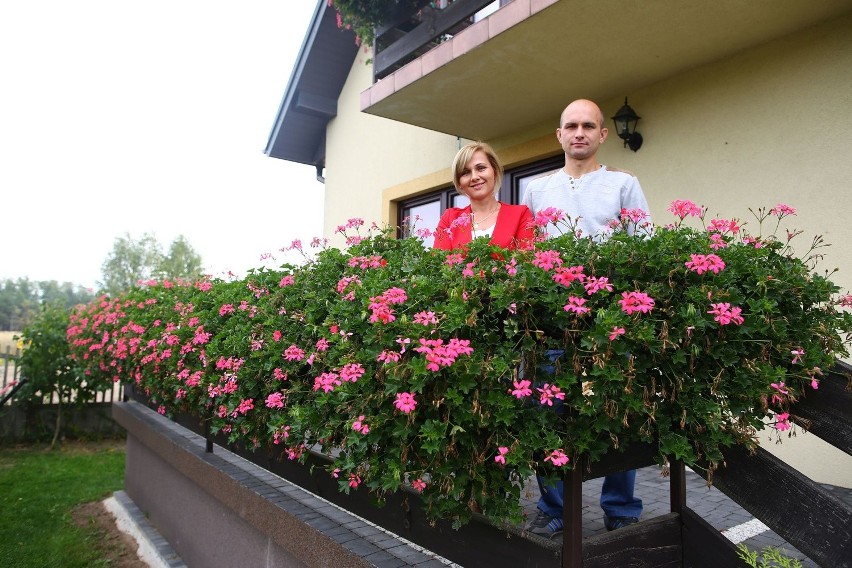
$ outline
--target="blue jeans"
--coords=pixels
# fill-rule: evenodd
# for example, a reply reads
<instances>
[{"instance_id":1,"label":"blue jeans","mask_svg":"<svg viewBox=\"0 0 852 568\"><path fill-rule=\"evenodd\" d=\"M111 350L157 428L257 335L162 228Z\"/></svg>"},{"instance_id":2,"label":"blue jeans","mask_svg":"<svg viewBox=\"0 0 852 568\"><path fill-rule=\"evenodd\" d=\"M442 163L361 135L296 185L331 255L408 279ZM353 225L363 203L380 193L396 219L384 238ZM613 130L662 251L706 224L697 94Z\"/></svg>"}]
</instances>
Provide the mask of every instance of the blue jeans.
<instances>
[{"instance_id":1,"label":"blue jeans","mask_svg":"<svg viewBox=\"0 0 852 568\"><path fill-rule=\"evenodd\" d=\"M642 500L634 496L634 492L636 473L635 469L609 475L604 478L600 499L600 505L606 517L640 517L643 507ZM537 476L541 496L536 506L550 517L563 518L564 502L564 486L562 481L558 481L555 485L548 486L543 483L543 478ZM547 350L544 355L550 360L549 364L540 365L539 369L544 373L555 374L555 361L561 358L564 354L564 350Z\"/></svg>"}]
</instances>

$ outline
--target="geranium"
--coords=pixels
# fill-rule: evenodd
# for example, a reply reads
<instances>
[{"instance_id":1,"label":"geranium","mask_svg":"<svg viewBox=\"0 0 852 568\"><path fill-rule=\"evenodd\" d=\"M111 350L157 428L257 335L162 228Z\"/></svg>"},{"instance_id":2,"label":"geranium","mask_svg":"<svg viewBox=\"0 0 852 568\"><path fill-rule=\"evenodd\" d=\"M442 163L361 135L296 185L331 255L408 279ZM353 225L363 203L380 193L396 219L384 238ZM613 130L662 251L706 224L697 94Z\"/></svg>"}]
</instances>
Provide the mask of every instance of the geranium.
<instances>
[{"instance_id":1,"label":"geranium","mask_svg":"<svg viewBox=\"0 0 852 568\"><path fill-rule=\"evenodd\" d=\"M674 200L667 210L671 212L682 220L687 216L700 217L704 215L704 209L693 202L689 200Z\"/></svg>"},{"instance_id":2,"label":"geranium","mask_svg":"<svg viewBox=\"0 0 852 568\"><path fill-rule=\"evenodd\" d=\"M404 393L397 393L394 404L396 408L406 414L408 414L416 408L417 404L414 393L402 392Z\"/></svg>"},{"instance_id":3,"label":"geranium","mask_svg":"<svg viewBox=\"0 0 852 568\"><path fill-rule=\"evenodd\" d=\"M640 238L616 229L605 242L558 230L530 250L498 250L482 238L453 253L425 249L417 238L400 239L362 223L341 224L341 231L361 240L348 249L325 248L306 264L252 272L243 280L213 281L211 288L148 286L76 309L66 329L67 345L74 357L68 368L80 368L94 389L119 381L133 382L135 395L162 412L194 416L230 443L265 447L264 455L307 461L316 451L328 457L327 472L338 471L340 489L367 488L378 497L408 487L420 492L427 514L463 523L470 519L469 495L495 520L521 519L516 480L529 477L544 464L550 469L571 466L567 456L600 456L653 437L661 460L670 455L711 470L724 461L728 446L753 447L764 424L782 433L793 429L794 404L824 380L819 368L832 368L836 356L846 352L845 335L852 330L852 299L762 227L757 237L744 234L737 221L714 220L709 231L680 226L659 227ZM699 207L684 203L674 208L677 216L704 216ZM566 223L554 210L546 222Z\"/></svg>"}]
</instances>

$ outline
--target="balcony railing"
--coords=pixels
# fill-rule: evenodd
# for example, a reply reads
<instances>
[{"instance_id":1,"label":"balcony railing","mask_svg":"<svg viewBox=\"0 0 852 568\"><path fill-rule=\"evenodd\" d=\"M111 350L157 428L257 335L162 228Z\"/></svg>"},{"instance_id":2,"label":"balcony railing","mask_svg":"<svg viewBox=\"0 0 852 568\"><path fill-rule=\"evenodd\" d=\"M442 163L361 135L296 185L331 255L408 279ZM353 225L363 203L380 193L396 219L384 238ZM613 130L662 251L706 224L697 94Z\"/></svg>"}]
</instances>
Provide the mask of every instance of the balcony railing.
<instances>
[{"instance_id":1,"label":"balcony railing","mask_svg":"<svg viewBox=\"0 0 852 568\"><path fill-rule=\"evenodd\" d=\"M413 8L401 9L389 15L388 21L376 29L374 44L374 82L383 78L460 32L474 23L474 15L491 4L495 4L495 0L455 0L450 3L445 0L432 1L422 0ZM499 6L506 4L510 0L499 0Z\"/></svg>"}]
</instances>

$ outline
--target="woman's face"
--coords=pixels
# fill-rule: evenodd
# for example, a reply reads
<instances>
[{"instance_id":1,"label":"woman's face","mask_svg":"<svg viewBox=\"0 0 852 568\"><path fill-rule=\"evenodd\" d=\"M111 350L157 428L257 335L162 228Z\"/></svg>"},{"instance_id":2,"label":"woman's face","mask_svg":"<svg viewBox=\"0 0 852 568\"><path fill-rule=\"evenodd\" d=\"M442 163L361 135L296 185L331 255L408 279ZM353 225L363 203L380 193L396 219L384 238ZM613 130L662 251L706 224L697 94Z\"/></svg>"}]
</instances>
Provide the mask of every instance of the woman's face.
<instances>
[{"instance_id":1,"label":"woman's face","mask_svg":"<svg viewBox=\"0 0 852 568\"><path fill-rule=\"evenodd\" d=\"M471 201L475 201L494 198L495 180L495 171L490 162L486 154L481 150L477 150L465 166L458 180L459 188L460 192L467 196Z\"/></svg>"}]
</instances>

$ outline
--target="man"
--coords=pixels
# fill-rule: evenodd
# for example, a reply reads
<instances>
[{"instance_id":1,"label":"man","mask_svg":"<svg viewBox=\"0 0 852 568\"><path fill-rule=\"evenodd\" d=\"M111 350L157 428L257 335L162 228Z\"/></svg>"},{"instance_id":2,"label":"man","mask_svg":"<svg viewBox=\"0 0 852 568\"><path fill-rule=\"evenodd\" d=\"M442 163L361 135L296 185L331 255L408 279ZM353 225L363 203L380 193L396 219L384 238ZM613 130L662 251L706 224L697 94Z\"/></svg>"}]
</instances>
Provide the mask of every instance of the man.
<instances>
[{"instance_id":1,"label":"man","mask_svg":"<svg viewBox=\"0 0 852 568\"><path fill-rule=\"evenodd\" d=\"M608 168L597 161L596 155L599 148L606 140L608 131L604 126L604 116L599 107L592 101L581 99L573 102L564 109L556 133L565 155L565 167L555 173L531 182L523 199L534 215L546 208L558 209L568 216L576 235L604 240L611 229L611 221L619 219L622 209L639 209L649 213L648 205L637 178L628 172ZM606 529L613 530L637 522L642 511L642 501L634 496L635 470L605 476L600 499ZM563 485L561 481L555 486L545 486L539 477L541 496L538 505L539 513L527 528L533 533L548 538L560 536L563 528ZM547 228L550 237L561 234L559 228L549 224ZM563 352L550 352L551 358L558 358ZM643 222L651 227L649 215Z\"/></svg>"}]
</instances>

